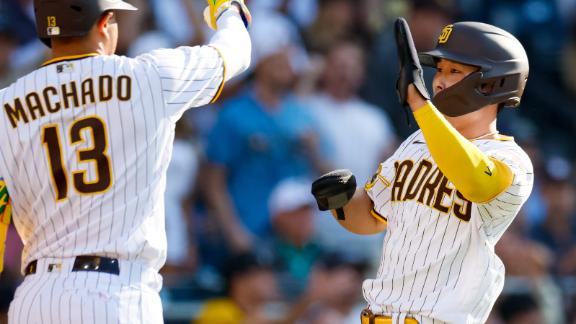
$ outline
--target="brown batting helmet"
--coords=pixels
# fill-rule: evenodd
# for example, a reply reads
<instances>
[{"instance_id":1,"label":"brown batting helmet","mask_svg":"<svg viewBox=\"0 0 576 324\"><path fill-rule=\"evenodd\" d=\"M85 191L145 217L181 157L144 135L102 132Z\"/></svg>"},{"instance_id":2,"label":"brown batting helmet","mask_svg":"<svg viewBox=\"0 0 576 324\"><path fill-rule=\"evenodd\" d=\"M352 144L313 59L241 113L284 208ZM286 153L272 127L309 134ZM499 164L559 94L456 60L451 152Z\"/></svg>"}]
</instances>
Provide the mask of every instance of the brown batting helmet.
<instances>
[{"instance_id":1,"label":"brown batting helmet","mask_svg":"<svg viewBox=\"0 0 576 324\"><path fill-rule=\"evenodd\" d=\"M487 105L499 104L503 106L514 107L518 106L528 78L529 66L527 55L521 43L512 35L504 30L488 24L477 22L460 22L445 26L438 39L435 49L419 54L420 61L424 65L435 67L439 59L445 59L464 64L475 66L480 69L476 72L472 73L459 82L435 95L433 101L441 112L449 116L459 116L479 109Z\"/></svg>"},{"instance_id":2,"label":"brown batting helmet","mask_svg":"<svg viewBox=\"0 0 576 324\"><path fill-rule=\"evenodd\" d=\"M121 0L34 0L34 4L38 37L49 47L51 47L51 37L74 37L86 35L104 12L111 10L139 10L130 4Z\"/></svg>"}]
</instances>

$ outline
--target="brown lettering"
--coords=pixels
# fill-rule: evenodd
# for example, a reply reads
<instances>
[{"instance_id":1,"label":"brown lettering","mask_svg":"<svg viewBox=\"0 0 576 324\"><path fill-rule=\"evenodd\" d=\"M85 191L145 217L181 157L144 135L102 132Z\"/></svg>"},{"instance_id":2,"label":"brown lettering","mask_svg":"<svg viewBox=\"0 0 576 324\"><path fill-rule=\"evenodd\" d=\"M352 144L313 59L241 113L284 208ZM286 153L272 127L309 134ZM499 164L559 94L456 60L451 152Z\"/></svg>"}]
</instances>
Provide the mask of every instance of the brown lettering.
<instances>
[{"instance_id":1,"label":"brown lettering","mask_svg":"<svg viewBox=\"0 0 576 324\"><path fill-rule=\"evenodd\" d=\"M48 87L43 90L43 96L46 108L50 113L54 113L59 111L61 107L61 106L60 102L56 102L56 103L53 107L50 98L51 95L57 95L57 89L53 87Z\"/></svg>"},{"instance_id":2,"label":"brown lettering","mask_svg":"<svg viewBox=\"0 0 576 324\"><path fill-rule=\"evenodd\" d=\"M454 214L456 217L462 220L468 222L471 218L471 211L472 203L468 200L458 191L456 191L456 198L457 196L460 200L461 198L462 203L460 203L455 199L453 204L454 208L453 207Z\"/></svg>"},{"instance_id":3,"label":"brown lettering","mask_svg":"<svg viewBox=\"0 0 576 324\"><path fill-rule=\"evenodd\" d=\"M36 92L30 92L26 97L26 103L30 114L33 120L37 120L36 111L38 111L39 112L41 116L45 116L45 113L41 102L40 97Z\"/></svg>"},{"instance_id":4,"label":"brown lettering","mask_svg":"<svg viewBox=\"0 0 576 324\"><path fill-rule=\"evenodd\" d=\"M62 91L62 95L65 109L67 109L71 107L69 100L70 100L70 97L73 101L73 105L72 107L77 107L79 106L79 102L76 84L74 81L70 83L70 90L68 90L67 85L65 84L64 83L61 87Z\"/></svg>"},{"instance_id":5,"label":"brown lettering","mask_svg":"<svg viewBox=\"0 0 576 324\"><path fill-rule=\"evenodd\" d=\"M422 160L419 164L407 188L406 193L403 199L405 201L414 199L417 195L421 188L426 178L432 167L432 163L426 160ZM415 185L417 181L419 183L416 185Z\"/></svg>"},{"instance_id":6,"label":"brown lettering","mask_svg":"<svg viewBox=\"0 0 576 324\"><path fill-rule=\"evenodd\" d=\"M449 187L448 186L449 182L447 178L444 176L441 181L437 191L436 196L433 207L438 210L444 213L448 213L450 211L451 205L447 206L442 204L442 202L444 198L444 196L451 196L454 189Z\"/></svg>"},{"instance_id":7,"label":"brown lettering","mask_svg":"<svg viewBox=\"0 0 576 324\"><path fill-rule=\"evenodd\" d=\"M410 160L405 160L401 162L395 162L395 167L396 171L395 173L395 177L392 189L392 201L401 201L403 189L407 178L413 166L413 162Z\"/></svg>"},{"instance_id":8,"label":"brown lettering","mask_svg":"<svg viewBox=\"0 0 576 324\"><path fill-rule=\"evenodd\" d=\"M93 84L93 80L94 79L91 78L84 80L81 85L82 99L82 105L84 106L89 103L95 103L95 98Z\"/></svg>"},{"instance_id":9,"label":"brown lettering","mask_svg":"<svg viewBox=\"0 0 576 324\"><path fill-rule=\"evenodd\" d=\"M418 202L426 205L431 206L432 200L434 196L437 187L443 177L442 173L437 167L430 175L426 181L424 186L423 186L418 198Z\"/></svg>"},{"instance_id":10,"label":"brown lettering","mask_svg":"<svg viewBox=\"0 0 576 324\"><path fill-rule=\"evenodd\" d=\"M113 94L113 80L111 76L103 75L105 76L100 76L99 81L99 95L100 101L108 101L112 98Z\"/></svg>"},{"instance_id":11,"label":"brown lettering","mask_svg":"<svg viewBox=\"0 0 576 324\"><path fill-rule=\"evenodd\" d=\"M15 128L18 126L18 122L22 117L22 120L26 123L30 122L29 121L22 104L20 100L20 98L16 98L14 102L14 106L12 107L7 102L4 106L6 114L7 114L13 128Z\"/></svg>"},{"instance_id":12,"label":"brown lettering","mask_svg":"<svg viewBox=\"0 0 576 324\"><path fill-rule=\"evenodd\" d=\"M122 101L127 101L131 99L131 93L132 87L131 82L131 78L128 76L123 75L118 78L117 91L117 95L119 100Z\"/></svg>"}]
</instances>

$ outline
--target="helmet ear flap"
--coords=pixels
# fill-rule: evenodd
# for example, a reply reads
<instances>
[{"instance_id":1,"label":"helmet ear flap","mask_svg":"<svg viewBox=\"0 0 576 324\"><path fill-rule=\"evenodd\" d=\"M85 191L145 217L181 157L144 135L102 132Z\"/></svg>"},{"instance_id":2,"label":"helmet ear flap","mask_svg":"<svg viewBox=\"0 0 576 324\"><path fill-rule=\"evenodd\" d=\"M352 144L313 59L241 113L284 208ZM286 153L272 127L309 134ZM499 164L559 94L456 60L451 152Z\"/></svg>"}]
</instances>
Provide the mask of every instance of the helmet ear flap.
<instances>
[{"instance_id":1,"label":"helmet ear flap","mask_svg":"<svg viewBox=\"0 0 576 324\"><path fill-rule=\"evenodd\" d=\"M457 117L472 112L481 108L484 106L486 95L480 91L480 86L483 77L483 73L479 71L470 74L460 81L453 85L437 93L432 100L434 104L442 114L452 117Z\"/></svg>"},{"instance_id":2,"label":"helmet ear flap","mask_svg":"<svg viewBox=\"0 0 576 324\"><path fill-rule=\"evenodd\" d=\"M517 107L520 103L526 81L524 76L520 73L516 73L514 74L510 74L498 77L495 83L491 93L488 93L488 96L493 97L492 101L499 100L496 98L502 98L504 94L508 96L505 101L500 101L507 107Z\"/></svg>"}]
</instances>

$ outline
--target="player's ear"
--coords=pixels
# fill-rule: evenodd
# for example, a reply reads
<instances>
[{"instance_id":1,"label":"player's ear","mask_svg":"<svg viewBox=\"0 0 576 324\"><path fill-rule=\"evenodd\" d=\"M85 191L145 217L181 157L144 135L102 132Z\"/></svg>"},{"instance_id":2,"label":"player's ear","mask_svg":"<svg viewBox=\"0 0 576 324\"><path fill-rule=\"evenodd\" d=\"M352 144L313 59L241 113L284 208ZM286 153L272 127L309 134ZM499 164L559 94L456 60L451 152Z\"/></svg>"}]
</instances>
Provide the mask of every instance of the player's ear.
<instances>
[{"instance_id":1,"label":"player's ear","mask_svg":"<svg viewBox=\"0 0 576 324\"><path fill-rule=\"evenodd\" d=\"M108 11L104 13L103 13L98 21L96 25L97 29L100 34L105 34L103 35L108 36L108 27L112 24L116 24L115 15L113 11Z\"/></svg>"}]
</instances>

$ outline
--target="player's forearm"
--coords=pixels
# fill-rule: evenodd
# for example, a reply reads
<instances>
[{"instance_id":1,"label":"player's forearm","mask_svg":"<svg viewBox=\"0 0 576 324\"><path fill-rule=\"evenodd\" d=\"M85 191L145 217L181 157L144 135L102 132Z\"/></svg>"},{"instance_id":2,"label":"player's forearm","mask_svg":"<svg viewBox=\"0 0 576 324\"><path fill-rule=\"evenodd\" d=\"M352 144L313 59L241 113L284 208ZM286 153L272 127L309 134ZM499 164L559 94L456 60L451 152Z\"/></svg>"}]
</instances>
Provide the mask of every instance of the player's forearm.
<instances>
[{"instance_id":1,"label":"player's forearm","mask_svg":"<svg viewBox=\"0 0 576 324\"><path fill-rule=\"evenodd\" d=\"M339 223L342 226L352 233L363 235L375 234L384 231L386 228L386 223L378 220L371 213L373 206L372 202L363 188L358 188L353 197L344 207L345 220L338 220L336 213L333 209L331 212L334 217Z\"/></svg>"},{"instance_id":2,"label":"player's forearm","mask_svg":"<svg viewBox=\"0 0 576 324\"><path fill-rule=\"evenodd\" d=\"M226 73L224 82L246 70L250 64L251 54L251 41L247 30L237 10L229 9L217 20L218 29L214 36L210 40L209 45L218 49L224 60L225 64Z\"/></svg>"},{"instance_id":3,"label":"player's forearm","mask_svg":"<svg viewBox=\"0 0 576 324\"><path fill-rule=\"evenodd\" d=\"M452 127L429 100L423 107L413 113L422 131L431 154L440 169L444 174L467 199L476 202L483 202L488 201L504 191L512 182L512 174L509 168L500 161L490 158Z\"/></svg>"}]
</instances>

